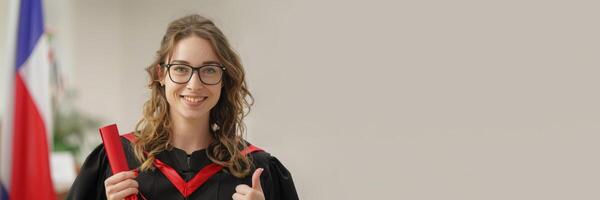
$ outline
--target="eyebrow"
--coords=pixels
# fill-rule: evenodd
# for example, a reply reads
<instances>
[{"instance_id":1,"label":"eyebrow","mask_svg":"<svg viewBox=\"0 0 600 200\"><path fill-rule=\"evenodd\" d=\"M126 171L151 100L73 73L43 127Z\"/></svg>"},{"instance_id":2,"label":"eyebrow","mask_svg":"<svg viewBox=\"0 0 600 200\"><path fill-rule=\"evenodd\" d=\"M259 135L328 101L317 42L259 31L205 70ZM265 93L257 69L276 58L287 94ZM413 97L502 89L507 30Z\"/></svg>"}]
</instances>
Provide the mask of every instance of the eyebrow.
<instances>
[{"instance_id":1,"label":"eyebrow","mask_svg":"<svg viewBox=\"0 0 600 200\"><path fill-rule=\"evenodd\" d=\"M191 65L188 61L182 60L174 60L170 62L173 63L179 63ZM202 63L202 65L211 64L221 64L220 62L214 61L206 61Z\"/></svg>"}]
</instances>

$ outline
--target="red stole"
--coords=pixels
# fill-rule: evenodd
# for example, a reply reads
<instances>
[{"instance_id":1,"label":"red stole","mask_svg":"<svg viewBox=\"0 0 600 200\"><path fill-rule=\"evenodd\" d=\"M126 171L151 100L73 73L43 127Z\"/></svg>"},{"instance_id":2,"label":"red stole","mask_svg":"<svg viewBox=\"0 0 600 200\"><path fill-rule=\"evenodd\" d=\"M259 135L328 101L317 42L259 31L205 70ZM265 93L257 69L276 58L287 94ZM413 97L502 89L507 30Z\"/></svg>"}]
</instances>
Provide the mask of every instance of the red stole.
<instances>
[{"instance_id":1,"label":"red stole","mask_svg":"<svg viewBox=\"0 0 600 200\"><path fill-rule=\"evenodd\" d=\"M155 158L153 165L163 173L167 178L176 188L184 197L188 197L201 186L211 177L220 171L223 167L223 166L213 163L210 164L201 169L191 180L187 182L170 166ZM263 150L253 145L249 145L248 147L240 152L244 155ZM122 136L130 141L134 142L136 138L132 133L130 133Z\"/></svg>"}]
</instances>

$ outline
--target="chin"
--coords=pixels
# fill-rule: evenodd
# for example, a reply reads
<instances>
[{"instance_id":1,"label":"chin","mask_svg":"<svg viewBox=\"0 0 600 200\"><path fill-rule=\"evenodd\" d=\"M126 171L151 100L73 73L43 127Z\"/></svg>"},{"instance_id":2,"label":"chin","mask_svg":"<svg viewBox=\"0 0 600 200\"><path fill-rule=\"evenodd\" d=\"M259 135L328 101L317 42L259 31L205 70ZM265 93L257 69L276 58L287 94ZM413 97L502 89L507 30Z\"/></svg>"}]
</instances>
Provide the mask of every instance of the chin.
<instances>
[{"instance_id":1,"label":"chin","mask_svg":"<svg viewBox=\"0 0 600 200\"><path fill-rule=\"evenodd\" d=\"M187 112L185 113L183 113L182 116L186 119L193 120L197 119L201 119L209 115L209 113L208 112L204 113L200 113L192 112L194 113Z\"/></svg>"}]
</instances>

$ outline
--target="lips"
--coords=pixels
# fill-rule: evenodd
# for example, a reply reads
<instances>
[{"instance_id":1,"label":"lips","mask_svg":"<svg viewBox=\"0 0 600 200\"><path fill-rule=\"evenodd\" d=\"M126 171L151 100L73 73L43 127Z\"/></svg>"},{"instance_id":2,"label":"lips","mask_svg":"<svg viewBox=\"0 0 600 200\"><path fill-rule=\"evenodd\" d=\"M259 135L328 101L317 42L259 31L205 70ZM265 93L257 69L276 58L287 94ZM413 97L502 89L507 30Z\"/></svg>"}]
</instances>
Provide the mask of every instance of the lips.
<instances>
[{"instance_id":1,"label":"lips","mask_svg":"<svg viewBox=\"0 0 600 200\"><path fill-rule=\"evenodd\" d=\"M197 106L203 103L207 98L206 96L196 96L184 95L180 95L180 98L184 100L182 101L191 106Z\"/></svg>"}]
</instances>

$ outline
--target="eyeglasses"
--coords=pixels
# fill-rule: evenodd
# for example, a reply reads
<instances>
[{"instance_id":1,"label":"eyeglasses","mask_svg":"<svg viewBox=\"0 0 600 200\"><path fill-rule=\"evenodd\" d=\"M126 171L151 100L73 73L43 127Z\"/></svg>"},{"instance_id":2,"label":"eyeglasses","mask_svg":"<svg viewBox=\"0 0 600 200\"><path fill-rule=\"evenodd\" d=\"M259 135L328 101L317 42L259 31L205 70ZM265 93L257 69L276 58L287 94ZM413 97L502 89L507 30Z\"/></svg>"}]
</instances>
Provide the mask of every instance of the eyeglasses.
<instances>
[{"instance_id":1,"label":"eyeglasses","mask_svg":"<svg viewBox=\"0 0 600 200\"><path fill-rule=\"evenodd\" d=\"M196 70L198 72L198 76L203 84L210 85L215 85L221 82L223 72L227 69L220 64L212 63L203 65L199 67L193 67L189 65L185 64L161 64L161 66L166 67L170 78L174 82L180 84L184 84L190 82L191 78Z\"/></svg>"}]
</instances>

